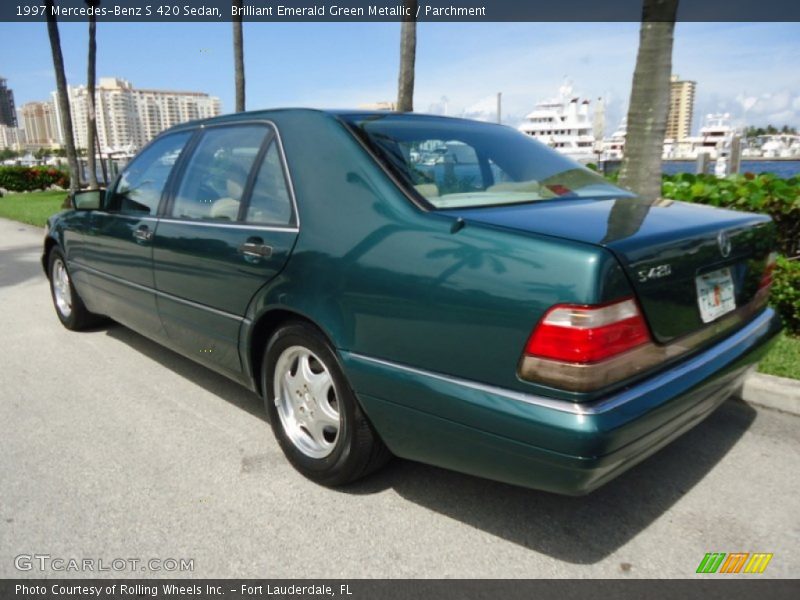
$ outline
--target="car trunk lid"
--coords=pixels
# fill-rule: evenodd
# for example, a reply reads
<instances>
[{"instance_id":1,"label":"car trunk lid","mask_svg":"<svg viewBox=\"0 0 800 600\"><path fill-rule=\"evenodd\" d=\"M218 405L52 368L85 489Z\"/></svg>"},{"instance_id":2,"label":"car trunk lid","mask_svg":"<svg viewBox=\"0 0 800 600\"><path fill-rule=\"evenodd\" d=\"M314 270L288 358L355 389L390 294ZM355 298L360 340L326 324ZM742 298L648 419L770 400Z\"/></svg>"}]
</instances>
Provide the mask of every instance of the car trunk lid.
<instances>
[{"instance_id":1,"label":"car trunk lid","mask_svg":"<svg viewBox=\"0 0 800 600\"><path fill-rule=\"evenodd\" d=\"M474 222L584 242L605 247L614 253L626 272L656 341L664 343L699 330L737 307L742 307L754 299L770 253L774 246L774 227L769 217L662 199L652 203L635 197L621 197L608 199L567 199L487 208L450 210L446 213Z\"/></svg>"}]
</instances>

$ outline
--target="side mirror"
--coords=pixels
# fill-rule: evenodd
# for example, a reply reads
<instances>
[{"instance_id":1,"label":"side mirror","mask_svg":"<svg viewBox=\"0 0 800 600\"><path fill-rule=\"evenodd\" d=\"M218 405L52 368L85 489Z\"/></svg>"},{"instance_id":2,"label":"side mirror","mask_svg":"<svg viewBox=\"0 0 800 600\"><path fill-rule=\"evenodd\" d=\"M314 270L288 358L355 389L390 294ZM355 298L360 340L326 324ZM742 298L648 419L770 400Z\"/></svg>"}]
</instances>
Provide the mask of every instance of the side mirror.
<instances>
[{"instance_id":1,"label":"side mirror","mask_svg":"<svg viewBox=\"0 0 800 600\"><path fill-rule=\"evenodd\" d=\"M93 210L101 208L104 195L105 194L104 190L86 190L75 192L72 199L72 205L77 210Z\"/></svg>"}]
</instances>

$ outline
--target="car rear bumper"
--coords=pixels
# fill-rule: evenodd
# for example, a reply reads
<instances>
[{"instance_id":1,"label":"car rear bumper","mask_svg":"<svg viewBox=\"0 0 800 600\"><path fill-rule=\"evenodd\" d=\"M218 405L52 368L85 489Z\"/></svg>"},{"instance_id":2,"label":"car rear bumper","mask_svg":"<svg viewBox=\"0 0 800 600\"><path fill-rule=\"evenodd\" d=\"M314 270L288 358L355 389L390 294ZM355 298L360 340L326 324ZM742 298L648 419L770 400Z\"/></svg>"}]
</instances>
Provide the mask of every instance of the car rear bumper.
<instances>
[{"instance_id":1,"label":"car rear bumper","mask_svg":"<svg viewBox=\"0 0 800 600\"><path fill-rule=\"evenodd\" d=\"M571 495L586 494L633 466L700 422L737 389L748 369L764 355L782 326L774 310L767 308L741 329L711 347L620 392L590 403L577 403L526 394L422 370L344 351L340 355L365 412L389 448L398 456L504 482Z\"/></svg>"}]
</instances>

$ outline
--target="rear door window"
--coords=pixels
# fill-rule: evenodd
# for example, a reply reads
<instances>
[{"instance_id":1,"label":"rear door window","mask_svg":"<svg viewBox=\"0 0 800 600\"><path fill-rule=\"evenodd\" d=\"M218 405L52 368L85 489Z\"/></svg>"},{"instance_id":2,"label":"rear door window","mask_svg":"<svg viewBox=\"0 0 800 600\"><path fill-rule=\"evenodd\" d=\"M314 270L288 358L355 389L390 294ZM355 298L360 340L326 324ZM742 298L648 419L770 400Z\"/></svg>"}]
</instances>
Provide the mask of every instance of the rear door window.
<instances>
[{"instance_id":1,"label":"rear door window","mask_svg":"<svg viewBox=\"0 0 800 600\"><path fill-rule=\"evenodd\" d=\"M238 221L251 171L270 132L266 126L249 126L212 127L204 133L187 164L174 197L171 214L174 218L203 220Z\"/></svg>"}]
</instances>

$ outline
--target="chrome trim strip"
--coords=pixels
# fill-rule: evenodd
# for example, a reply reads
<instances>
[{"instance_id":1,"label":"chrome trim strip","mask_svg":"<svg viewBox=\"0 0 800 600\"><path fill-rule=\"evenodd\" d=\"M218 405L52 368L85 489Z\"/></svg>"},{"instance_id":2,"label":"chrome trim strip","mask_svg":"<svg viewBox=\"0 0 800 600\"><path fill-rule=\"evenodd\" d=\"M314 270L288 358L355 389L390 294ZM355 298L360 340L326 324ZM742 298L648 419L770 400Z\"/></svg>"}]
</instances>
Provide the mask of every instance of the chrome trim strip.
<instances>
[{"instance_id":1,"label":"chrome trim strip","mask_svg":"<svg viewBox=\"0 0 800 600\"><path fill-rule=\"evenodd\" d=\"M775 314L772 308L767 308L764 312L747 325L727 338L698 355L634 386L634 387L595 403L591 406L597 414L606 412L649 393L659 387L666 385L672 380L704 366L740 344L748 338L758 338L766 333Z\"/></svg>"},{"instance_id":2,"label":"chrome trim strip","mask_svg":"<svg viewBox=\"0 0 800 600\"><path fill-rule=\"evenodd\" d=\"M397 363L350 352L349 355L357 359L387 367L457 385L481 392L496 395L517 401L547 408L575 414L587 414L591 411L576 403L531 395L473 381L454 377L412 367Z\"/></svg>"},{"instance_id":3,"label":"chrome trim strip","mask_svg":"<svg viewBox=\"0 0 800 600\"><path fill-rule=\"evenodd\" d=\"M94 213L111 217L124 219L161 222L188 225L256 230L271 231L282 231L292 233L299 233L299 228L295 226L278 226L251 224L246 222L239 222L209 221L160 217L154 217L146 215L141 216L118 213L113 213L98 210Z\"/></svg>"},{"instance_id":4,"label":"chrome trim strip","mask_svg":"<svg viewBox=\"0 0 800 600\"><path fill-rule=\"evenodd\" d=\"M132 282L110 274L101 271L77 261L68 261L79 268L95 274L106 279L143 291L148 292L160 297L182 304L209 312L239 322L245 322L250 323L249 319L230 313L169 294L153 288Z\"/></svg>"},{"instance_id":5,"label":"chrome trim strip","mask_svg":"<svg viewBox=\"0 0 800 600\"><path fill-rule=\"evenodd\" d=\"M117 218L121 218L133 220L156 221L161 219L158 217L147 215L137 215L111 212L99 209L95 210L91 211L93 214L97 214Z\"/></svg>"},{"instance_id":6,"label":"chrome trim strip","mask_svg":"<svg viewBox=\"0 0 800 600\"><path fill-rule=\"evenodd\" d=\"M200 226L255 230L266 231L281 231L295 233L299 233L299 228L291 226L274 226L250 224L245 222L222 222L200 220L165 218L160 218L158 222L186 225L195 225Z\"/></svg>"},{"instance_id":7,"label":"chrome trim strip","mask_svg":"<svg viewBox=\"0 0 800 600\"><path fill-rule=\"evenodd\" d=\"M579 403L534 395L433 372L352 352L347 354L359 360L442 381L470 389L545 408L576 415L597 415L610 411L644 396L678 378L709 363L751 337L759 337L768 331L775 311L768 307L764 312L740 330L710 348L701 354L648 379L630 388L598 401L586 403Z\"/></svg>"}]
</instances>

